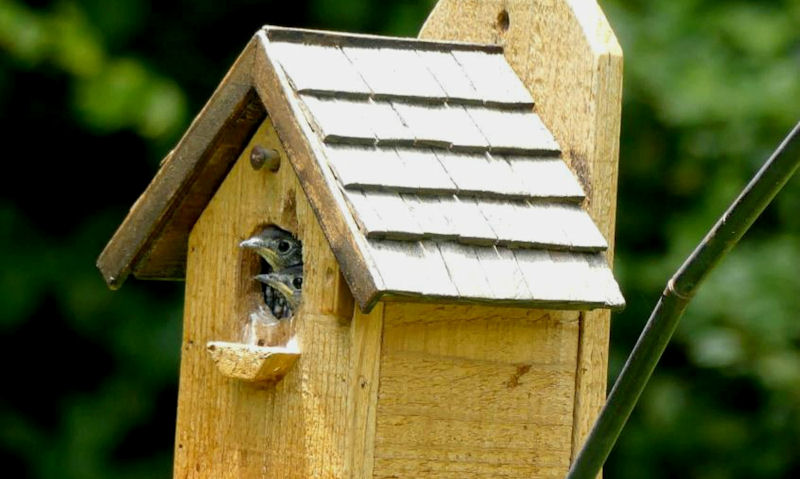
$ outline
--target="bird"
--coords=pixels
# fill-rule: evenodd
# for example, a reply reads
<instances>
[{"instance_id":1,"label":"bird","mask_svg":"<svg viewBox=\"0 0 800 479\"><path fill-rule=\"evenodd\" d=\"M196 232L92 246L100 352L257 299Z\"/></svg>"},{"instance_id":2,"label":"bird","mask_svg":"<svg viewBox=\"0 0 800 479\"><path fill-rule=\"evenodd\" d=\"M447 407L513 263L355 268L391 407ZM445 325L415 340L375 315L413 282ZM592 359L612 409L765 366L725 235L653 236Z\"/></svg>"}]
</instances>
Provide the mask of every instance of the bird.
<instances>
[{"instance_id":1,"label":"bird","mask_svg":"<svg viewBox=\"0 0 800 479\"><path fill-rule=\"evenodd\" d=\"M300 304L302 295L303 275L303 268L301 264L284 269L283 271L256 275L255 279L273 288L278 293L284 301L290 312L296 311Z\"/></svg>"},{"instance_id":2,"label":"bird","mask_svg":"<svg viewBox=\"0 0 800 479\"><path fill-rule=\"evenodd\" d=\"M254 251L270 265L272 272L279 272L290 267L302 264L302 243L290 233L275 226L267 226L255 235L241 242L239 245L242 248Z\"/></svg>"},{"instance_id":3,"label":"bird","mask_svg":"<svg viewBox=\"0 0 800 479\"><path fill-rule=\"evenodd\" d=\"M279 273L289 268L302 265L302 243L290 233L275 226L267 226L253 236L239 243L240 248L255 251L269 266L263 274ZM272 286L265 283L263 291L265 303L269 312L277 319L288 318L291 314L291 309L282 295L276 293Z\"/></svg>"}]
</instances>

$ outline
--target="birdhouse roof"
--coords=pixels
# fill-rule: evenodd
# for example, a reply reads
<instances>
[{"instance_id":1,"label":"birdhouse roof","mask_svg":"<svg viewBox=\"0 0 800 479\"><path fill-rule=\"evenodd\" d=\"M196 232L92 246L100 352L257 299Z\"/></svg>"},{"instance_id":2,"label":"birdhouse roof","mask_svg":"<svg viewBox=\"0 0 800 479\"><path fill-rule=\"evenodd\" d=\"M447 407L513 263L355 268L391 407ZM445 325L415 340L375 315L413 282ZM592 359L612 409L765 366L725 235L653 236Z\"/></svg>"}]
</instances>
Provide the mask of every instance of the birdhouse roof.
<instances>
[{"instance_id":1,"label":"birdhouse roof","mask_svg":"<svg viewBox=\"0 0 800 479\"><path fill-rule=\"evenodd\" d=\"M159 175L175 163L175 155L207 157L203 165L178 166L173 195L152 206L145 229L139 223L139 245L107 247L98 263L110 284L119 284L128 270L145 277L180 273L186 245L164 245L165 240L186 234L264 113L258 103L268 112L358 302L366 309L380 298L481 302L580 309L621 306L625 303L603 255L608 244L583 207L584 189L562 159L559 144L535 112L535 101L506 61L500 46L441 42L265 27L255 38L176 149L165 162ZM103 261L125 248L129 259L115 262L116 270ZM187 149L198 123L209 123L204 134ZM113 246L140 203L147 200L145 193L108 246ZM202 191L191 191L194 184L206 182Z\"/></svg>"}]
</instances>

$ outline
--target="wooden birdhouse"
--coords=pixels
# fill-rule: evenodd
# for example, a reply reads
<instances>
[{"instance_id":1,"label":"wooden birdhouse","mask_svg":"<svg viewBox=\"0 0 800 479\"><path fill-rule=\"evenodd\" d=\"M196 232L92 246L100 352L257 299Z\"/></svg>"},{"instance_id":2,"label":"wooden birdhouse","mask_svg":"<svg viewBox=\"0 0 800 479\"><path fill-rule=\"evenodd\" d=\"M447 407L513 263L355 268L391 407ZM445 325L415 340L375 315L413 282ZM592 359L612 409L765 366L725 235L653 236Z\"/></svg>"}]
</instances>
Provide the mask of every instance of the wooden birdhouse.
<instances>
[{"instance_id":1,"label":"wooden birdhouse","mask_svg":"<svg viewBox=\"0 0 800 479\"><path fill-rule=\"evenodd\" d=\"M134 206L97 261L110 287L118 288L130 273L142 279L186 279L186 289L174 477L378 478L563 477L604 398L610 309L624 305L609 266L615 207L622 52L595 1L442 1L435 7L417 40L271 27L258 31Z\"/></svg>"}]
</instances>

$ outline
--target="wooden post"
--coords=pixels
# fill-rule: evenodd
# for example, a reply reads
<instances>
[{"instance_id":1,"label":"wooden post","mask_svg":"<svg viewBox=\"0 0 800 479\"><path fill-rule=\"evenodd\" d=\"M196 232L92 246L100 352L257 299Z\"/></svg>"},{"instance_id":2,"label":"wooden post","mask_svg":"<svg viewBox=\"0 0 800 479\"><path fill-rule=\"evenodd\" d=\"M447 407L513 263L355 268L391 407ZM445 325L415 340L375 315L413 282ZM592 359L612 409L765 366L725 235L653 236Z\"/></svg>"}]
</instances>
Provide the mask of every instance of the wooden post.
<instances>
[{"instance_id":1,"label":"wooden post","mask_svg":"<svg viewBox=\"0 0 800 479\"><path fill-rule=\"evenodd\" d=\"M440 0L422 28L419 38L503 44L506 58L531 92L536 104L535 109L559 142L571 169L577 174L587 194L586 206L592 217L609 242L608 260L613 262L613 254L622 86L622 51L602 11L594 0ZM580 323L573 426L572 455L577 453L605 400L606 390L610 313L607 309L583 313Z\"/></svg>"}]
</instances>

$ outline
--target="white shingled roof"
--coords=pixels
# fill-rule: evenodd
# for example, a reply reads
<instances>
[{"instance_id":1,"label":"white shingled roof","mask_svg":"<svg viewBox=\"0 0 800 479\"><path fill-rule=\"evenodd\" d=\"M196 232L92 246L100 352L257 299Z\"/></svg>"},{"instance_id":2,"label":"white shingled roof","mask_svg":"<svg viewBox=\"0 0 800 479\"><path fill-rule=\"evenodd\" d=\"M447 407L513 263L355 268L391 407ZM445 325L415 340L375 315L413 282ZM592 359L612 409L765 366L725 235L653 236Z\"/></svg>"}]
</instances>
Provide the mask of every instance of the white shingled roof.
<instances>
[{"instance_id":1,"label":"white shingled roof","mask_svg":"<svg viewBox=\"0 0 800 479\"><path fill-rule=\"evenodd\" d=\"M296 31L288 29L268 29L265 51L286 77L286 96L307 123L307 141L315 143L318 163L327 183L338 190L347 202L341 214L350 215L362 238L363 253L382 295L581 308L623 306L624 300L603 255L608 244L581 205L584 190L562 159L559 145L534 110L534 100L506 61L501 47Z\"/></svg>"}]
</instances>

